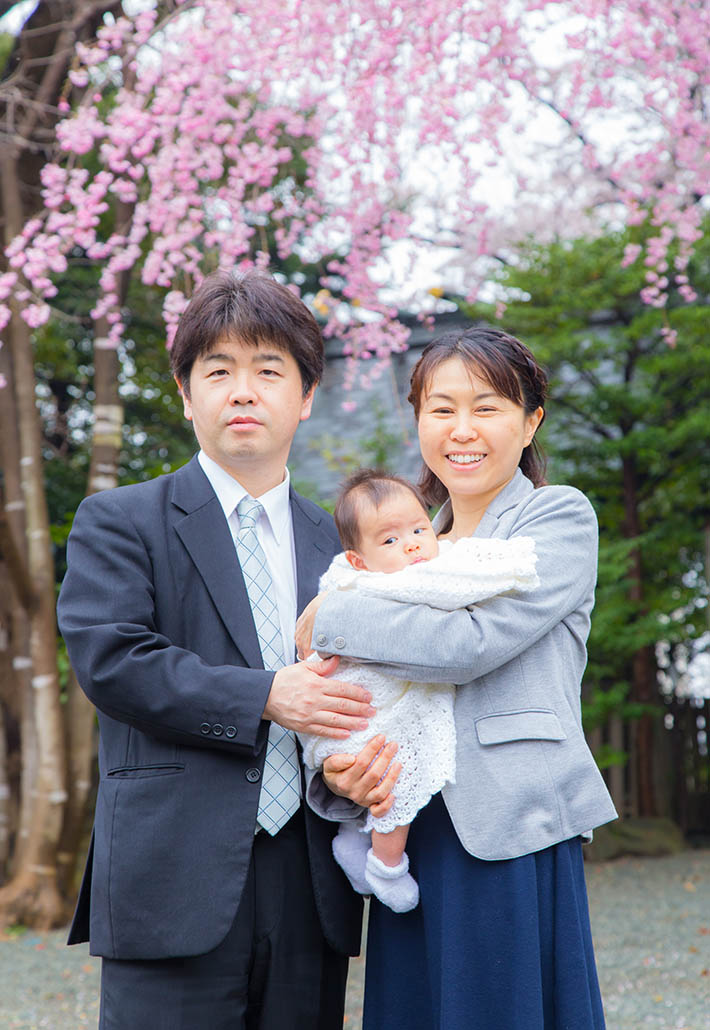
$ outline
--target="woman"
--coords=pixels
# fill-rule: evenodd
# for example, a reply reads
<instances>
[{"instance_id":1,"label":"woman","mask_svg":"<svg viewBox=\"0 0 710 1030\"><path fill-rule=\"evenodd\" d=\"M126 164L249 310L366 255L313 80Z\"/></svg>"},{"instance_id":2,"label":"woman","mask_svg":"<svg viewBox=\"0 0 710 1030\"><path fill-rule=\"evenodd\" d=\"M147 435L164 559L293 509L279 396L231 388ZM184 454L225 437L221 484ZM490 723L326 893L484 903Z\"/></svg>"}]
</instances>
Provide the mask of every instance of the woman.
<instances>
[{"instance_id":1,"label":"woman","mask_svg":"<svg viewBox=\"0 0 710 1030\"><path fill-rule=\"evenodd\" d=\"M425 467L422 485L431 503L444 503L434 523L441 539L529 536L535 538L540 586L531 592L495 597L473 609L450 612L374 599L366 607L342 592L319 596L302 623L299 647L305 647L314 613L313 638L319 650L382 663L405 678L456 682L457 777L415 819L409 838L410 869L420 886L421 904L411 913L397 916L375 902L371 905L364 1027L368 1030L600 1030L604 1021L592 949L581 850L582 835L617 816L581 730L580 691L596 576L597 526L589 501L575 488L544 485L544 466L534 438L544 415L546 376L521 342L497 329L477 328L444 336L427 347L413 372L411 394ZM382 811L388 806L396 767L377 785L391 759L392 747L383 749L367 773L362 770L383 742L379 740L359 763L337 756L327 762L322 775L332 792Z\"/></svg>"}]
</instances>

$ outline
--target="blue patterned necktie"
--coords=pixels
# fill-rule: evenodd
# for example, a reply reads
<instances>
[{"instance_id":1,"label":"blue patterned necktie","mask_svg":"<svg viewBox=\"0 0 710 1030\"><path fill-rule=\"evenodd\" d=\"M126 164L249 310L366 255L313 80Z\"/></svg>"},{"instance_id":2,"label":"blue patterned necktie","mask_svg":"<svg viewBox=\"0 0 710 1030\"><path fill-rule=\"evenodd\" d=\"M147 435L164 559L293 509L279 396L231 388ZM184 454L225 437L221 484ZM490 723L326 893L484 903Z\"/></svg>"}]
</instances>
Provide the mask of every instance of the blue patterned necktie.
<instances>
[{"instance_id":1,"label":"blue patterned necktie","mask_svg":"<svg viewBox=\"0 0 710 1030\"><path fill-rule=\"evenodd\" d=\"M259 502L247 494L235 508L240 522L236 539L236 548L249 598L265 669L278 669L285 665L280 623L271 576L256 530L256 524L264 509ZM273 722L270 727L257 816L258 823L271 835L275 835L297 810L300 803L300 779L295 734Z\"/></svg>"}]
</instances>

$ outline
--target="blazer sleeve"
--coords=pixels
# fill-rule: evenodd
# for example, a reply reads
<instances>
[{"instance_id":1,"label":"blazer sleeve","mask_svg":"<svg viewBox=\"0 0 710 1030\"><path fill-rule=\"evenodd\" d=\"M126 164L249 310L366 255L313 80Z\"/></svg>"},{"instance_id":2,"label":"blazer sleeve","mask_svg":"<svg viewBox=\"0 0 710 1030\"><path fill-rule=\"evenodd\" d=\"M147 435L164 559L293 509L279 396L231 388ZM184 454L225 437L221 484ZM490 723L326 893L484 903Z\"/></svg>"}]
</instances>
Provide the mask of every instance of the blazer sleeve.
<instances>
[{"instance_id":1,"label":"blazer sleeve","mask_svg":"<svg viewBox=\"0 0 710 1030\"><path fill-rule=\"evenodd\" d=\"M81 687L98 710L160 739L197 746L253 753L263 742L262 712L272 684L274 672L231 665L211 665L192 650L178 646L158 629L156 613L156 588L151 547L111 490L84 499L77 512L68 545L68 569L62 585L58 607L58 622ZM217 722L236 729L234 737L208 735L204 728ZM180 604L176 597L167 603Z\"/></svg>"},{"instance_id":2,"label":"blazer sleeve","mask_svg":"<svg viewBox=\"0 0 710 1030\"><path fill-rule=\"evenodd\" d=\"M571 631L586 639L596 577L598 538L596 516L585 495L570 487L549 487L533 491L518 506L509 537L525 536L534 539L539 583L535 590L493 597L469 609L446 612L423 605L368 598L366 603L347 592L328 593L316 616L313 639L315 648L384 666L394 675L419 681L467 683L505 664L539 640L560 622L567 622Z\"/></svg>"}]
</instances>

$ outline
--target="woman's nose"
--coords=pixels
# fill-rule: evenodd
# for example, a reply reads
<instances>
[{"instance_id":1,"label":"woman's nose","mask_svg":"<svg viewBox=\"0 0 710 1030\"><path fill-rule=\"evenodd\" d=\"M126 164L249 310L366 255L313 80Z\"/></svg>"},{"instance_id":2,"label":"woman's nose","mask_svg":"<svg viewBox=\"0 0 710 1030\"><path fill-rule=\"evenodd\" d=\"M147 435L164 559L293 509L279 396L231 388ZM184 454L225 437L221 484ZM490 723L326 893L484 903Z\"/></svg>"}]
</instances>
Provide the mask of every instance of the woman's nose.
<instances>
[{"instance_id":1,"label":"woman's nose","mask_svg":"<svg viewBox=\"0 0 710 1030\"><path fill-rule=\"evenodd\" d=\"M476 427L470 419L459 419L451 431L451 437L456 440L463 441L469 440L477 438L478 434Z\"/></svg>"}]
</instances>

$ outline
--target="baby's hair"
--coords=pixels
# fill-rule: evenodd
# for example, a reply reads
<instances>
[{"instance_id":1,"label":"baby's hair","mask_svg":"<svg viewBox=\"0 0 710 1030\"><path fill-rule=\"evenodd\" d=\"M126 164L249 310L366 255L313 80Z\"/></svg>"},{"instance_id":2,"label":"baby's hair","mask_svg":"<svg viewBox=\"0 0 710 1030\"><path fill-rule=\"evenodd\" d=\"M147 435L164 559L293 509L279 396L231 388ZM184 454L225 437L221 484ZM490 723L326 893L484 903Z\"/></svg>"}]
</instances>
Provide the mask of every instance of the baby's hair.
<instances>
[{"instance_id":1,"label":"baby's hair","mask_svg":"<svg viewBox=\"0 0 710 1030\"><path fill-rule=\"evenodd\" d=\"M381 469L361 468L351 475L341 486L335 506L334 517L343 550L356 550L360 543L360 527L359 523L360 509L359 500L365 497L376 509L388 498L397 492L405 489L412 493L426 514L427 506L423 496L417 487L402 477Z\"/></svg>"}]
</instances>

